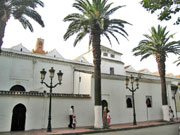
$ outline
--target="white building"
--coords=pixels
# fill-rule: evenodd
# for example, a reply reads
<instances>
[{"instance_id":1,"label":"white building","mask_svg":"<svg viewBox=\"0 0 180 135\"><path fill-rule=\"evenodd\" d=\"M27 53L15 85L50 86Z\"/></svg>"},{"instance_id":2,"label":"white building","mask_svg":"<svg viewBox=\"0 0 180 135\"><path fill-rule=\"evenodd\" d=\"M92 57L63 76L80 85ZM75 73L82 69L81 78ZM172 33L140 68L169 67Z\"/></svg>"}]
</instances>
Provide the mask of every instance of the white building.
<instances>
[{"instance_id":1,"label":"white building","mask_svg":"<svg viewBox=\"0 0 180 135\"><path fill-rule=\"evenodd\" d=\"M60 69L63 73L62 84L53 89L52 102L52 128L58 128L67 127L69 121L68 112L71 105L74 105L77 118L77 126L93 126L94 122L94 89L93 66L92 61L93 59L91 50L75 59L76 60L69 60L65 59L55 50L48 53L43 50L43 40L38 38L36 49L31 52L22 45L21 44L7 49L3 48L0 57L0 127L0 132L4 131L25 130L48 128L47 127L49 104L49 88L41 84L40 76L40 72L44 67L47 72L53 66L57 73ZM139 88L135 93L136 118L137 122L143 121L162 120L162 115L161 92L159 76L146 70L136 71L133 67L129 66L124 67L124 64L121 59L122 54L106 47L102 46L101 48L102 52L101 67L102 77L101 75L102 91L102 105L107 105L111 113L111 124L128 123L132 123L133 119L132 110L132 99L131 92L126 89L125 82L126 76L130 76L131 74L136 77L140 77ZM172 93L174 88L177 88L177 84L180 80L180 78L172 75L166 77L167 83L167 93L169 105L171 105L176 116L175 106ZM178 116L180 116L179 98L179 94L176 94L177 112ZM47 73L45 80L48 85L50 82L49 73ZM53 80L54 84L58 82L56 74ZM19 121L20 125L17 125L17 121ZM147 102L149 103L147 107Z\"/></svg>"}]
</instances>

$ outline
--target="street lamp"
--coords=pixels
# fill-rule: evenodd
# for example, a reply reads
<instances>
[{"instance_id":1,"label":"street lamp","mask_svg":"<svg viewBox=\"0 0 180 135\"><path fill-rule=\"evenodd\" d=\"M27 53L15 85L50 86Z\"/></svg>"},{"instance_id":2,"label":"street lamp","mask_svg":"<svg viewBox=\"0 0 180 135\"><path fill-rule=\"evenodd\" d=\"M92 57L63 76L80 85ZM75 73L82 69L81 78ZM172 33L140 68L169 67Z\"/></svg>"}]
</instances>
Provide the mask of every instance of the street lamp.
<instances>
[{"instance_id":1,"label":"street lamp","mask_svg":"<svg viewBox=\"0 0 180 135\"><path fill-rule=\"evenodd\" d=\"M134 93L138 88L139 90L139 79L137 78L135 78L131 75L130 77L126 76L126 89L130 90L130 92L132 92L133 107L133 125L136 125L136 119L135 104L134 97ZM131 88L128 87L129 81L131 85ZM134 82L136 82L136 88L134 88Z\"/></svg>"},{"instance_id":2,"label":"street lamp","mask_svg":"<svg viewBox=\"0 0 180 135\"><path fill-rule=\"evenodd\" d=\"M59 82L57 84L53 85L52 80L54 76L55 71L52 66L51 69L49 71L50 74L49 75L51 82L50 80L50 85L49 85L45 82L44 81L46 73L45 69L43 68L41 72L40 70L41 78L41 84L45 84L49 89L50 87L50 95L48 96L50 96L49 100L50 98L49 103L49 110L48 123L47 132L51 132L52 131L51 124L51 106L52 92L52 88L54 88L58 85L61 85L62 83L61 84L62 78L63 73L62 73L60 69L58 73L57 72L58 80Z\"/></svg>"}]
</instances>

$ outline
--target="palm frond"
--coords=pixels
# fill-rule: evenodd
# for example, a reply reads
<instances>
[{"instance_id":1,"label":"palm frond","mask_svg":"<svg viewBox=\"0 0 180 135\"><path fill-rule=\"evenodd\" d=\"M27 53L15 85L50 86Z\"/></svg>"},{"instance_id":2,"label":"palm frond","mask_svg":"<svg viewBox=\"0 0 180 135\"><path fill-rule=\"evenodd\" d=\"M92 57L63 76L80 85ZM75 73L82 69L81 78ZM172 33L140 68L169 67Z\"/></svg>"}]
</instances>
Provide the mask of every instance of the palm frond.
<instances>
[{"instance_id":1,"label":"palm frond","mask_svg":"<svg viewBox=\"0 0 180 135\"><path fill-rule=\"evenodd\" d=\"M106 11L105 16L109 16L119 9L123 7L125 7L125 5L121 6L118 6L111 9L107 12Z\"/></svg>"},{"instance_id":2,"label":"palm frond","mask_svg":"<svg viewBox=\"0 0 180 135\"><path fill-rule=\"evenodd\" d=\"M119 40L117 38L113 33L112 31L108 31L107 29L108 34L109 33L114 37L118 44L119 44Z\"/></svg>"},{"instance_id":3,"label":"palm frond","mask_svg":"<svg viewBox=\"0 0 180 135\"><path fill-rule=\"evenodd\" d=\"M27 26L31 32L33 32L33 28L31 24L25 17L22 17L18 19L26 30Z\"/></svg>"},{"instance_id":4,"label":"palm frond","mask_svg":"<svg viewBox=\"0 0 180 135\"><path fill-rule=\"evenodd\" d=\"M112 44L110 38L107 33L106 31L104 34L108 40L111 46L112 46Z\"/></svg>"},{"instance_id":5,"label":"palm frond","mask_svg":"<svg viewBox=\"0 0 180 135\"><path fill-rule=\"evenodd\" d=\"M65 32L64 39L66 40L71 36L75 34L77 34L77 37L74 43L75 46L76 44L83 36L79 36L83 34L81 33L88 34L88 33L92 34L95 32L99 33L100 35L104 34L107 39L109 40L110 44L111 44L110 38L108 34L115 38L119 45L118 37L116 37L114 33L117 33L126 38L127 38L128 34L124 29L124 25L127 24L131 24L126 21L119 19L111 19L110 21L109 16L112 14L120 8L124 6L118 6L114 8L110 9L110 8L113 3L108 3L107 4L108 0L92 0L92 2L91 2L88 0L75 0L75 1L72 6L80 11L80 13L74 13L67 15L64 19L65 22L71 22L69 26L68 27L66 34Z\"/></svg>"},{"instance_id":6,"label":"palm frond","mask_svg":"<svg viewBox=\"0 0 180 135\"><path fill-rule=\"evenodd\" d=\"M85 37L85 36L87 33L83 31L84 32L79 33L76 37L75 41L74 41L73 45L76 46L77 42L81 41L82 38Z\"/></svg>"}]
</instances>

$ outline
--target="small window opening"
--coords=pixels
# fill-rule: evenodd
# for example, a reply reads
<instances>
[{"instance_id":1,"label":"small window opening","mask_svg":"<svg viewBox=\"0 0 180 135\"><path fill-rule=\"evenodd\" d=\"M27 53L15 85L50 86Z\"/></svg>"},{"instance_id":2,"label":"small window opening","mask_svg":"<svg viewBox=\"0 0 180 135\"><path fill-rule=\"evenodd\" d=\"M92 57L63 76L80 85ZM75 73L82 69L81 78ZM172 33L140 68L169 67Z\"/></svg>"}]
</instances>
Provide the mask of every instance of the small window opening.
<instances>
[{"instance_id":1,"label":"small window opening","mask_svg":"<svg viewBox=\"0 0 180 135\"><path fill-rule=\"evenodd\" d=\"M111 54L111 58L115 58L115 55L113 54Z\"/></svg>"},{"instance_id":2,"label":"small window opening","mask_svg":"<svg viewBox=\"0 0 180 135\"><path fill-rule=\"evenodd\" d=\"M108 53L103 53L103 56L108 56Z\"/></svg>"},{"instance_id":3,"label":"small window opening","mask_svg":"<svg viewBox=\"0 0 180 135\"><path fill-rule=\"evenodd\" d=\"M114 75L114 68L112 67L110 67L110 75Z\"/></svg>"},{"instance_id":4,"label":"small window opening","mask_svg":"<svg viewBox=\"0 0 180 135\"><path fill-rule=\"evenodd\" d=\"M131 96L127 96L126 99L127 108L132 108L132 97Z\"/></svg>"}]
</instances>

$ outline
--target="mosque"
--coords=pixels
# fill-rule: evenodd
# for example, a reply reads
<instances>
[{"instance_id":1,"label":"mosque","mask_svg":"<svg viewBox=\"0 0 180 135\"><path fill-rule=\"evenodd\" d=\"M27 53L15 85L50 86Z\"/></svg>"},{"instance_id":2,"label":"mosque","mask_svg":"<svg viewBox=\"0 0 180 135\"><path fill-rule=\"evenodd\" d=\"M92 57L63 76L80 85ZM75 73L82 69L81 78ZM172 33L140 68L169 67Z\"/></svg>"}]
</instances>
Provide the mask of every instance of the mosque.
<instances>
[{"instance_id":1,"label":"mosque","mask_svg":"<svg viewBox=\"0 0 180 135\"><path fill-rule=\"evenodd\" d=\"M55 49L48 52L44 51L44 40L38 37L35 49L31 51L26 48L21 44L15 46L10 48L3 48L0 57L0 127L0 132L9 131L40 129L46 129L48 123L49 101L49 89L45 84L41 84L40 71L44 68L47 72L46 76L44 80L47 84L50 84L50 80L48 71L53 66L55 73L53 80L53 84L59 83L57 74L60 69L63 74L61 85L57 85L52 91L52 128L63 128L68 126L69 120L68 112L71 105L74 106L77 119L77 127L88 126L93 126L94 122L94 75L92 49L73 60L66 59ZM130 65L126 66L124 62L120 60L123 54L107 47L101 45L101 72L102 106L108 106L111 114L111 124L132 123L133 119L133 115L132 92L127 89L125 84L126 76L130 76L132 75L139 78L139 89L137 89L134 96L137 122L157 120L163 120L162 112L161 91L160 81L158 73L151 73L148 69L136 70ZM175 117L180 117L180 96L177 85L180 81L180 77L170 74L166 74L168 104L172 107Z\"/></svg>"}]
</instances>

